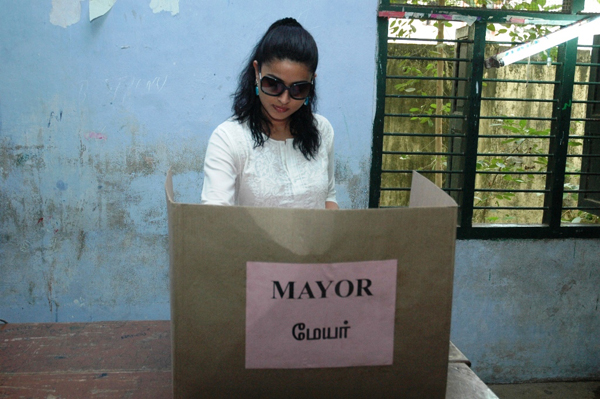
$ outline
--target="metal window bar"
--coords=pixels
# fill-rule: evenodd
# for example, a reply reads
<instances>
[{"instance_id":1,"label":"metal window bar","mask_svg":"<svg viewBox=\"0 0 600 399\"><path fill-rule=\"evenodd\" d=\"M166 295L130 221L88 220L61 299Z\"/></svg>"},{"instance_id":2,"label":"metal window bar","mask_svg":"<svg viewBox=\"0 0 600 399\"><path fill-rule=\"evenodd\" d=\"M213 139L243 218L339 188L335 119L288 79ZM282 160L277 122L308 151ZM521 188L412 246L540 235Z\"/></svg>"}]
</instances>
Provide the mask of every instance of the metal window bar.
<instances>
[{"instance_id":1,"label":"metal window bar","mask_svg":"<svg viewBox=\"0 0 600 399\"><path fill-rule=\"evenodd\" d=\"M541 175L546 176L550 174L551 173L536 171L478 171L477 174L482 175L488 174L491 175Z\"/></svg>"},{"instance_id":2,"label":"metal window bar","mask_svg":"<svg viewBox=\"0 0 600 399\"><path fill-rule=\"evenodd\" d=\"M461 100L468 100L468 98L463 96L445 96L423 95L408 95L388 94L384 97L389 98L394 98L415 99L440 99Z\"/></svg>"},{"instance_id":3,"label":"metal window bar","mask_svg":"<svg viewBox=\"0 0 600 399\"><path fill-rule=\"evenodd\" d=\"M516 135L512 134L498 135L489 135L481 134L480 133L479 138L504 139L502 140L509 139L517 139L524 138L522 139L532 138L532 136L530 135ZM555 137L556 136L548 135L545 135L541 136L537 136L534 138L543 139L551 139Z\"/></svg>"},{"instance_id":4,"label":"metal window bar","mask_svg":"<svg viewBox=\"0 0 600 399\"><path fill-rule=\"evenodd\" d=\"M557 103L556 99L542 99L520 98L507 98L497 97L499 98L493 97L482 97L481 101L506 101L527 102L540 102Z\"/></svg>"},{"instance_id":5,"label":"metal window bar","mask_svg":"<svg viewBox=\"0 0 600 399\"><path fill-rule=\"evenodd\" d=\"M447 77L433 77L429 76L407 75L392 75L387 77L387 79L399 79L416 80L439 81L463 81L465 82L469 80L465 78ZM440 61L444 61L444 59L439 59Z\"/></svg>"},{"instance_id":6,"label":"metal window bar","mask_svg":"<svg viewBox=\"0 0 600 399\"><path fill-rule=\"evenodd\" d=\"M569 158L598 158L598 155L596 154L567 154L566 157Z\"/></svg>"},{"instance_id":7,"label":"metal window bar","mask_svg":"<svg viewBox=\"0 0 600 399\"><path fill-rule=\"evenodd\" d=\"M440 155L453 156L464 156L464 154L462 153L444 152L416 151L412 152L408 151L383 151L384 156L385 155L408 155L429 156L427 155L434 156Z\"/></svg>"},{"instance_id":8,"label":"metal window bar","mask_svg":"<svg viewBox=\"0 0 600 399\"><path fill-rule=\"evenodd\" d=\"M387 60L407 60L430 61L445 61L466 62L470 62L470 60L462 58L456 58L448 57L450 58L432 57L428 57L406 56L391 56L387 58L389 59Z\"/></svg>"},{"instance_id":9,"label":"metal window bar","mask_svg":"<svg viewBox=\"0 0 600 399\"><path fill-rule=\"evenodd\" d=\"M430 38L418 38L398 37L390 36L387 40L394 41L402 41L419 42L423 42L454 43L452 44L461 43L471 44L474 42L471 40L444 39ZM393 59L392 57L388 57L388 59ZM467 61L470 62L470 60Z\"/></svg>"},{"instance_id":10,"label":"metal window bar","mask_svg":"<svg viewBox=\"0 0 600 399\"><path fill-rule=\"evenodd\" d=\"M422 170L424 171L420 171L420 173L425 174L435 174L439 173L446 174L460 174L465 172L461 170L455 170L451 171L447 170ZM411 174L413 170L411 169L407 169L405 170L382 170L382 173L402 173Z\"/></svg>"},{"instance_id":11,"label":"metal window bar","mask_svg":"<svg viewBox=\"0 0 600 399\"><path fill-rule=\"evenodd\" d=\"M405 113L386 113L385 116L394 117L429 117L433 118L450 119L463 119L465 118L461 115L453 115L435 114L431 114Z\"/></svg>"},{"instance_id":12,"label":"metal window bar","mask_svg":"<svg viewBox=\"0 0 600 399\"><path fill-rule=\"evenodd\" d=\"M554 154L548 153L544 153L540 154L536 153L477 153L478 157L498 157L509 156L530 157L542 158L554 156Z\"/></svg>"},{"instance_id":13,"label":"metal window bar","mask_svg":"<svg viewBox=\"0 0 600 399\"><path fill-rule=\"evenodd\" d=\"M400 191L405 192L409 192L410 191L410 187L382 187L381 190L390 192L391 191L399 192ZM461 189L448 188L450 189L444 189L444 191L449 192L461 191L459 190ZM398 206L394 206L392 207L396 207Z\"/></svg>"},{"instance_id":14,"label":"metal window bar","mask_svg":"<svg viewBox=\"0 0 600 399\"><path fill-rule=\"evenodd\" d=\"M538 189L540 190L519 189L489 189L479 188L475 190L477 191L475 192L493 192L508 193L512 192L529 193L547 193L550 191L548 190L544 190ZM514 207L518 209L520 207Z\"/></svg>"},{"instance_id":15,"label":"metal window bar","mask_svg":"<svg viewBox=\"0 0 600 399\"><path fill-rule=\"evenodd\" d=\"M522 211L539 210L548 210L548 208L543 206L539 207L521 207L499 206L495 207L483 206L474 206L475 211L476 210L495 210L493 211L502 210Z\"/></svg>"},{"instance_id":16,"label":"metal window bar","mask_svg":"<svg viewBox=\"0 0 600 399\"><path fill-rule=\"evenodd\" d=\"M510 116L510 117L494 115L483 115L479 117L481 118L479 119L491 120L523 120L530 121L528 120L547 121L552 121L557 119L553 117L543 117L521 116Z\"/></svg>"},{"instance_id":17,"label":"metal window bar","mask_svg":"<svg viewBox=\"0 0 600 399\"><path fill-rule=\"evenodd\" d=\"M384 136L395 137L427 137L431 138L440 137L464 137L464 135L460 134L442 134L420 133L393 133L387 132L389 133L384 133Z\"/></svg>"},{"instance_id":18,"label":"metal window bar","mask_svg":"<svg viewBox=\"0 0 600 399\"><path fill-rule=\"evenodd\" d=\"M537 80L529 80L507 79L494 79L486 78L488 79L483 79L483 82L506 83L513 83L534 84L550 84L555 85L561 82L559 81Z\"/></svg>"}]
</instances>

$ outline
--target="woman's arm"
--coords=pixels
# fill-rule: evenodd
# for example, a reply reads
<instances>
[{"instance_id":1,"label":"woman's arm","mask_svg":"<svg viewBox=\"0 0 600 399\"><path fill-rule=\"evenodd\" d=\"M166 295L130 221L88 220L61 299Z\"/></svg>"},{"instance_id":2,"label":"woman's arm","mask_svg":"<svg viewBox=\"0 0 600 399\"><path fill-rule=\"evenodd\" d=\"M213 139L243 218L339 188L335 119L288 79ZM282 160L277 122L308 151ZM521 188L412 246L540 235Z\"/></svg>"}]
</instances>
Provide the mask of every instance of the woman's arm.
<instances>
[{"instance_id":1,"label":"woman's arm","mask_svg":"<svg viewBox=\"0 0 600 399\"><path fill-rule=\"evenodd\" d=\"M336 210L340 208L339 207L337 203L332 201L326 201L325 206L326 209L332 209Z\"/></svg>"},{"instance_id":2,"label":"woman's arm","mask_svg":"<svg viewBox=\"0 0 600 399\"><path fill-rule=\"evenodd\" d=\"M325 209L339 209L337 202L336 196L335 179L335 169L334 146L334 134L333 129L329 122L327 121L326 127L329 131L328 137L329 141L327 144L328 170L328 195L325 204Z\"/></svg>"},{"instance_id":3,"label":"woman's arm","mask_svg":"<svg viewBox=\"0 0 600 399\"><path fill-rule=\"evenodd\" d=\"M237 172L231 147L228 142L225 132L221 131L217 128L210 137L206 152L204 164L204 180L201 197L201 203L211 205L234 205L235 199L235 185L237 176Z\"/></svg>"}]
</instances>

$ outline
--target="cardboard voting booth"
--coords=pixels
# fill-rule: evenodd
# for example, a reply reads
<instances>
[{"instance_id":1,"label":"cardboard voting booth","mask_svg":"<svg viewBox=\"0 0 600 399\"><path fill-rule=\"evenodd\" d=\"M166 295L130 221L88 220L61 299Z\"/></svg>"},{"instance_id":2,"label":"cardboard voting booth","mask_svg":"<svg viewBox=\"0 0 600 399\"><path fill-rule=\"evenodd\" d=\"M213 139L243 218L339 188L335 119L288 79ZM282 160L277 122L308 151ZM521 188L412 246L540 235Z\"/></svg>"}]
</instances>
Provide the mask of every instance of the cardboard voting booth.
<instances>
[{"instance_id":1,"label":"cardboard voting booth","mask_svg":"<svg viewBox=\"0 0 600 399\"><path fill-rule=\"evenodd\" d=\"M456 202L425 178L414 172L409 207L396 209L322 210L228 207L178 203L174 199L172 177L169 172L166 183L169 226L173 371L175 398L239 398L243 397L280 398L445 398L447 378L457 209Z\"/></svg>"}]
</instances>

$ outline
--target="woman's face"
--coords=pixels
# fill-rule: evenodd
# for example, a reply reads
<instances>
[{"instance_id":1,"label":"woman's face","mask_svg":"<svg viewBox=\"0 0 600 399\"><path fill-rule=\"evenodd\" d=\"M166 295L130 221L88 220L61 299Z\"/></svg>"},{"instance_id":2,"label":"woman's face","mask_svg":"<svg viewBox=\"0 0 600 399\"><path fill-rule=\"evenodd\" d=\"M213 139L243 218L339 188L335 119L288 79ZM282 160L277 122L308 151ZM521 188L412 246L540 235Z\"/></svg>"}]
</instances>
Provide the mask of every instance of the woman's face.
<instances>
[{"instance_id":1,"label":"woman's face","mask_svg":"<svg viewBox=\"0 0 600 399\"><path fill-rule=\"evenodd\" d=\"M263 77L268 76L279 80L289 87L294 83L305 82L312 82L315 76L311 73L305 64L287 60L275 60L271 62L263 64L259 71L257 60L253 62L256 76L256 81L259 87L259 97L265 113L274 125L287 123L291 115L295 113L304 103L304 99L298 100L291 97L288 89L278 96L273 96L265 94L260 88L260 79L259 74Z\"/></svg>"}]
</instances>

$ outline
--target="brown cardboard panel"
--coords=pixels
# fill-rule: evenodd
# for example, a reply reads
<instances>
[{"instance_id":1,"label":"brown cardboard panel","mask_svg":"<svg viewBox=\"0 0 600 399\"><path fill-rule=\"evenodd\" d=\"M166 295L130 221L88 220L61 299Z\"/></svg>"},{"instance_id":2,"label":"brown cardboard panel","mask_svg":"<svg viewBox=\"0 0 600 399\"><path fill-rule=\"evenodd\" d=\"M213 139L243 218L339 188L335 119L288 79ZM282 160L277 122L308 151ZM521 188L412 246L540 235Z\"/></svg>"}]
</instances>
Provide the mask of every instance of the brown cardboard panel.
<instances>
[{"instance_id":1,"label":"brown cardboard panel","mask_svg":"<svg viewBox=\"0 0 600 399\"><path fill-rule=\"evenodd\" d=\"M176 398L205 397L362 397L443 398L446 393L455 237L456 206L392 209L346 210L341 211L207 206L174 202L170 173L166 184L169 219L174 390ZM310 369L267 370L245 369L245 300L246 262L332 263L398 259L394 359L393 366ZM415 178L414 183L427 200L437 204L449 204L443 200L430 197L446 196L441 190L419 189L425 182Z\"/></svg>"}]
</instances>

